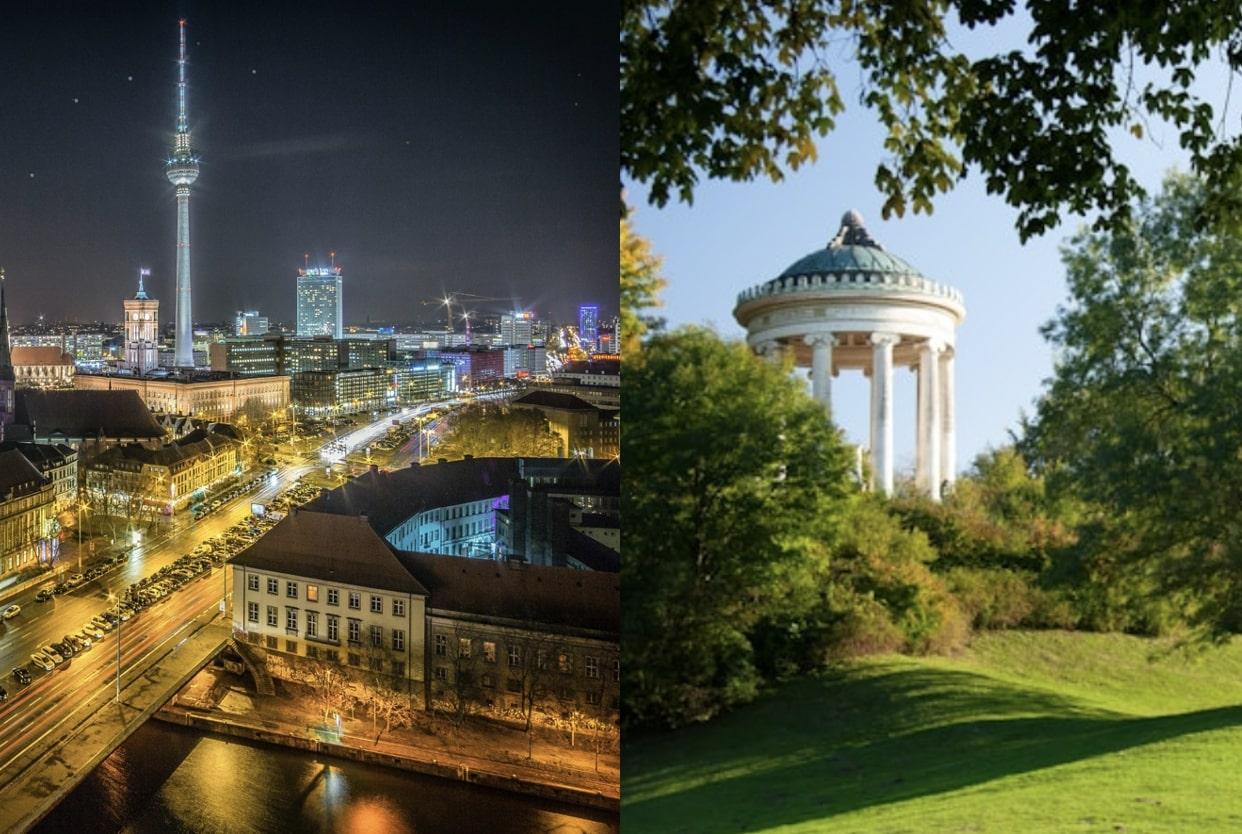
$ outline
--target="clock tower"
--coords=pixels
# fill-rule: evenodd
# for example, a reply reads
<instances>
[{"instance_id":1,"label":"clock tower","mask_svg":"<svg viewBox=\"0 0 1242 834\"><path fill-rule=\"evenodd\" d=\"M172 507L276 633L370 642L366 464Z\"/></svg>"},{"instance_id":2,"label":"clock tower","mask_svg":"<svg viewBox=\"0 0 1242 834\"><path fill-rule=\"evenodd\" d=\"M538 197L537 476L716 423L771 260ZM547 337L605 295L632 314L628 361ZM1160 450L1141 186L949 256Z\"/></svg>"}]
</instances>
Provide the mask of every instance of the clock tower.
<instances>
[{"instance_id":1,"label":"clock tower","mask_svg":"<svg viewBox=\"0 0 1242 834\"><path fill-rule=\"evenodd\" d=\"M147 269L141 269L139 275L138 292L133 298L124 300L124 347L126 364L137 373L144 373L158 366L159 322L159 301L147 296L144 287L144 280L151 272Z\"/></svg>"}]
</instances>

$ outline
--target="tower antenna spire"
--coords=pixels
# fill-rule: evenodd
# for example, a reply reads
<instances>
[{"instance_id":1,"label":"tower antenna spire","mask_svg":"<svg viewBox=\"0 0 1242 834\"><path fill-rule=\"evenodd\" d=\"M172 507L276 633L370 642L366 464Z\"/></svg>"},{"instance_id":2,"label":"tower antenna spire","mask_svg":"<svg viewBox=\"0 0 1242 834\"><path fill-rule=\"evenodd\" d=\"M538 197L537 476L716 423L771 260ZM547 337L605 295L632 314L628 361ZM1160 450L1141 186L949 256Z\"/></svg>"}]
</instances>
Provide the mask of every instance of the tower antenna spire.
<instances>
[{"instance_id":1,"label":"tower antenna spire","mask_svg":"<svg viewBox=\"0 0 1242 834\"><path fill-rule=\"evenodd\" d=\"M187 92L186 69L187 62L186 21L183 17L179 22L180 46L179 56L178 105L178 113L177 128L178 132L187 132Z\"/></svg>"}]
</instances>

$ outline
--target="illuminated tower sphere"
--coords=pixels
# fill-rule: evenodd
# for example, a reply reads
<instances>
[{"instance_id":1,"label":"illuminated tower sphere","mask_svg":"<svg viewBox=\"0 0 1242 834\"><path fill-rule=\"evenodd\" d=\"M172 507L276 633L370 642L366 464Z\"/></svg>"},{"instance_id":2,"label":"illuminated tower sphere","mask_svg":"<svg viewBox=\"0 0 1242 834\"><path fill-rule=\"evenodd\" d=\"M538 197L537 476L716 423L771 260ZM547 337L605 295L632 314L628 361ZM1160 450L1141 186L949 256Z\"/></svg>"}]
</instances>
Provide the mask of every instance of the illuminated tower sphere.
<instances>
[{"instance_id":1,"label":"illuminated tower sphere","mask_svg":"<svg viewBox=\"0 0 1242 834\"><path fill-rule=\"evenodd\" d=\"M14 422L16 378L12 362L8 317L4 294L4 271L0 268L0 441L4 438L5 427Z\"/></svg>"},{"instance_id":2,"label":"illuminated tower sphere","mask_svg":"<svg viewBox=\"0 0 1242 834\"><path fill-rule=\"evenodd\" d=\"M145 290L143 278L150 274L148 269L141 269L139 275L138 290L136 295L132 298L124 300L124 354L126 363L140 373L144 373L158 366L158 342L159 300L149 298Z\"/></svg>"},{"instance_id":3,"label":"illuminated tower sphere","mask_svg":"<svg viewBox=\"0 0 1242 834\"><path fill-rule=\"evenodd\" d=\"M733 314L746 331L750 346L776 363L788 357L797 368L809 368L813 397L831 410L832 376L844 370L859 370L870 377L871 453L875 490L891 494L893 488L894 368L909 368L917 379L916 481L921 491L936 500L955 479L956 448L954 374L956 331L966 314L962 293L949 285L929 280L907 262L886 250L869 235L858 212L848 211L828 245L801 258L776 277L740 293Z\"/></svg>"},{"instance_id":4,"label":"illuminated tower sphere","mask_svg":"<svg viewBox=\"0 0 1242 834\"><path fill-rule=\"evenodd\" d=\"M176 187L177 213L175 366L190 369L194 367L192 336L190 237L189 230L189 207L191 186L199 175L198 158L193 155L187 117L186 48L186 22L183 18L179 22L180 38L177 130L172 155L166 164L166 177Z\"/></svg>"}]
</instances>

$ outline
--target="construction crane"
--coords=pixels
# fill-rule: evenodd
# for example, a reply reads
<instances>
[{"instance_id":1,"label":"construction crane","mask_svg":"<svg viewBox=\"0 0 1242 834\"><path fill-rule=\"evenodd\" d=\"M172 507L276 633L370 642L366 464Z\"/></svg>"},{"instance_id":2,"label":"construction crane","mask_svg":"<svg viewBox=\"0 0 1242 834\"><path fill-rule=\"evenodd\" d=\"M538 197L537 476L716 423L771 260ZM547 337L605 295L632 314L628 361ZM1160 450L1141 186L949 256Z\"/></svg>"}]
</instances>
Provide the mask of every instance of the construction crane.
<instances>
[{"instance_id":1,"label":"construction crane","mask_svg":"<svg viewBox=\"0 0 1242 834\"><path fill-rule=\"evenodd\" d=\"M450 336L454 331L454 322L452 308L454 304L458 304L460 310L462 299L468 299L472 302L495 301L506 301L511 299L500 297L492 297L461 291L447 292L439 301L424 301L423 304L439 304L446 308L449 332ZM460 313L465 327L466 344L471 344L470 317L473 311L465 310Z\"/></svg>"}]
</instances>

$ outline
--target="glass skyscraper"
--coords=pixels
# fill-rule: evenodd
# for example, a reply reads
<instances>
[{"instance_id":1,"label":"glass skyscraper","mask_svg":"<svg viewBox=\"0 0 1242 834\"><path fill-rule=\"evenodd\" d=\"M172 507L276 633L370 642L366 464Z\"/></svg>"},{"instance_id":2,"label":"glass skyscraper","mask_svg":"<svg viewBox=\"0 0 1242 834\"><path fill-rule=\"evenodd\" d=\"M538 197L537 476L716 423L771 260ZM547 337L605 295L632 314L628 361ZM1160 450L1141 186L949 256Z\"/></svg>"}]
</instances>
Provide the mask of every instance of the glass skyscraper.
<instances>
[{"instance_id":1,"label":"glass skyscraper","mask_svg":"<svg viewBox=\"0 0 1242 834\"><path fill-rule=\"evenodd\" d=\"M578 334L580 344L584 350L593 351L598 350L598 339L599 335L598 324L598 307L594 305L582 305L579 309L579 321Z\"/></svg>"},{"instance_id":2,"label":"glass skyscraper","mask_svg":"<svg viewBox=\"0 0 1242 834\"><path fill-rule=\"evenodd\" d=\"M306 268L298 270L296 296L296 336L303 338L326 336L339 339L343 337L342 293L342 270L340 266Z\"/></svg>"}]
</instances>

